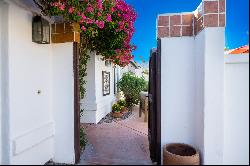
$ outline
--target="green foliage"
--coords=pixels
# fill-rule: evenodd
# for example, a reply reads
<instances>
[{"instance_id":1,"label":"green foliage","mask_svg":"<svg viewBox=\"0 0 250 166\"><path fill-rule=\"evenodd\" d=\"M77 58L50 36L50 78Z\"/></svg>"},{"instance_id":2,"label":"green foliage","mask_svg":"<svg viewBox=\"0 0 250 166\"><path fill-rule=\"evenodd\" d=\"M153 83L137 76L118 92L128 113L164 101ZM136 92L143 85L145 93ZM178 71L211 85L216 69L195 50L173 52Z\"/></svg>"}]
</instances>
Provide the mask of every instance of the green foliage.
<instances>
[{"instance_id":1,"label":"green foliage","mask_svg":"<svg viewBox=\"0 0 250 166\"><path fill-rule=\"evenodd\" d=\"M146 82L143 77L138 77L134 75L135 74L128 72L130 73L124 73L121 79L117 84L119 89L123 92L126 100L127 106L129 108L130 108L134 105L138 104L139 102L140 96L140 92L144 90L146 86Z\"/></svg>"},{"instance_id":2,"label":"green foliage","mask_svg":"<svg viewBox=\"0 0 250 166\"><path fill-rule=\"evenodd\" d=\"M122 107L126 107L127 105L126 101L124 100L120 100L116 103L118 104Z\"/></svg>"},{"instance_id":3,"label":"green foliage","mask_svg":"<svg viewBox=\"0 0 250 166\"><path fill-rule=\"evenodd\" d=\"M122 108L121 107L119 104L114 104L112 107L112 111L115 112L120 112Z\"/></svg>"},{"instance_id":4,"label":"green foliage","mask_svg":"<svg viewBox=\"0 0 250 166\"><path fill-rule=\"evenodd\" d=\"M86 41L87 41L83 33L81 33L81 38L80 49L79 53L80 51L79 66L79 70L80 86L80 96L82 100L85 97L86 89L85 90L86 80L84 79L87 75L87 65L89 58L90 60L90 55L89 57L87 50L88 52L88 46L87 48Z\"/></svg>"},{"instance_id":5,"label":"green foliage","mask_svg":"<svg viewBox=\"0 0 250 166\"><path fill-rule=\"evenodd\" d=\"M82 32L81 35L81 41L79 51L80 56L79 59L79 67L80 91L80 97L82 100L85 96L86 92L86 88L85 86L87 82L85 79L85 78L87 75L87 64L90 57L89 56L87 52L86 41L85 37L84 36ZM84 149L87 143L86 133L85 132L83 128L80 128L80 145L81 149ZM83 109L80 110L80 115L83 116Z\"/></svg>"},{"instance_id":6,"label":"green foliage","mask_svg":"<svg viewBox=\"0 0 250 166\"><path fill-rule=\"evenodd\" d=\"M144 89L141 91L148 92L149 84L149 82L147 81L144 82L146 83Z\"/></svg>"},{"instance_id":7,"label":"green foliage","mask_svg":"<svg viewBox=\"0 0 250 166\"><path fill-rule=\"evenodd\" d=\"M87 142L86 134L83 128L80 128L80 148L83 149L84 149L88 141Z\"/></svg>"}]
</instances>

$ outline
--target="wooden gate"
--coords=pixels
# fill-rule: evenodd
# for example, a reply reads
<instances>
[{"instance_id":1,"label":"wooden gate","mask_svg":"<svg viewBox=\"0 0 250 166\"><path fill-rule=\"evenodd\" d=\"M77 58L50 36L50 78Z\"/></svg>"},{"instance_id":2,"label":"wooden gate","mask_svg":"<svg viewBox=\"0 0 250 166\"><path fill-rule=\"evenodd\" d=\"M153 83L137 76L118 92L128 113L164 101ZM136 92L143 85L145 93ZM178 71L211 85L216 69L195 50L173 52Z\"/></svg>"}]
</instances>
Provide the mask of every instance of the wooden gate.
<instances>
[{"instance_id":1,"label":"wooden gate","mask_svg":"<svg viewBox=\"0 0 250 166\"><path fill-rule=\"evenodd\" d=\"M74 79L74 139L75 157L75 161L77 164L80 160L80 91L79 74L79 47L77 42L74 42L73 47L73 61Z\"/></svg>"},{"instance_id":2,"label":"wooden gate","mask_svg":"<svg viewBox=\"0 0 250 166\"><path fill-rule=\"evenodd\" d=\"M149 135L150 155L151 159L153 162L157 162L158 165L161 165L161 71L160 56L161 58L160 45L160 39L158 42L158 49L156 50L152 50L151 52L149 66L149 95L149 121L148 125L149 129Z\"/></svg>"}]
</instances>

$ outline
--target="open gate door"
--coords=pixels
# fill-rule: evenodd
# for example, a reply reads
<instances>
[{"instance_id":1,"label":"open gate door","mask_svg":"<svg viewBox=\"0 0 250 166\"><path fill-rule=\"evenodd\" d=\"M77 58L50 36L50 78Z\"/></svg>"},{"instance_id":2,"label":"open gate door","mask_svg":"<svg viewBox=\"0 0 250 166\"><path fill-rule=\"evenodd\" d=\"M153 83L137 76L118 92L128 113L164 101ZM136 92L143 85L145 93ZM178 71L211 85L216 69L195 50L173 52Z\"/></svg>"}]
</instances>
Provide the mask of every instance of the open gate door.
<instances>
[{"instance_id":1,"label":"open gate door","mask_svg":"<svg viewBox=\"0 0 250 166\"><path fill-rule=\"evenodd\" d=\"M160 59L161 54L160 51L160 39L158 42L158 46L159 46L157 50L151 50L150 56L149 69L149 117L149 121L148 125L149 131L148 135L149 139L150 156L152 161L158 163L156 164L161 165L161 75L160 68L161 70Z\"/></svg>"}]
</instances>

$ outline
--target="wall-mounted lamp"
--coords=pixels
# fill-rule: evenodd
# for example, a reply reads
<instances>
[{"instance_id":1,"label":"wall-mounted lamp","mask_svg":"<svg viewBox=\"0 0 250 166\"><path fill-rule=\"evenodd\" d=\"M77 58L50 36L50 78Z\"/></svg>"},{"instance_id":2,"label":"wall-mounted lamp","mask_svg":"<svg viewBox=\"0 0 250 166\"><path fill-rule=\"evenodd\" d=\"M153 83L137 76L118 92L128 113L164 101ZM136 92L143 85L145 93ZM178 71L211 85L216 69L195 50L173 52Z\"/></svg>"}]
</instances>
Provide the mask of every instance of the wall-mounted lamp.
<instances>
[{"instance_id":1,"label":"wall-mounted lamp","mask_svg":"<svg viewBox=\"0 0 250 166\"><path fill-rule=\"evenodd\" d=\"M35 16L34 18L33 16L32 27L32 41L39 44L49 44L50 42L50 26L49 22L40 16Z\"/></svg>"}]
</instances>

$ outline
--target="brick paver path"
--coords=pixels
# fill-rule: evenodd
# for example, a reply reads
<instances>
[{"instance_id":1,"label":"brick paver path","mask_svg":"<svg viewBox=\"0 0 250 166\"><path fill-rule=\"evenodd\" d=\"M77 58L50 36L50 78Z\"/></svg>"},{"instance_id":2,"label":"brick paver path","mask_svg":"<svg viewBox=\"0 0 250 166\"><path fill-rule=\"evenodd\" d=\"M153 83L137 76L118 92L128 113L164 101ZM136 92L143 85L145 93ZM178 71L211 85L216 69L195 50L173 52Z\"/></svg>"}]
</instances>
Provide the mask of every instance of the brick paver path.
<instances>
[{"instance_id":1,"label":"brick paver path","mask_svg":"<svg viewBox=\"0 0 250 166\"><path fill-rule=\"evenodd\" d=\"M149 155L149 149L147 131L147 123L143 122L143 117L139 118L138 108L137 107L133 110L133 114L127 119L122 121L118 121L111 123L105 123L97 125L84 125L87 134L88 142L89 142L85 150L81 156L81 160L80 165L152 165Z\"/></svg>"}]
</instances>

